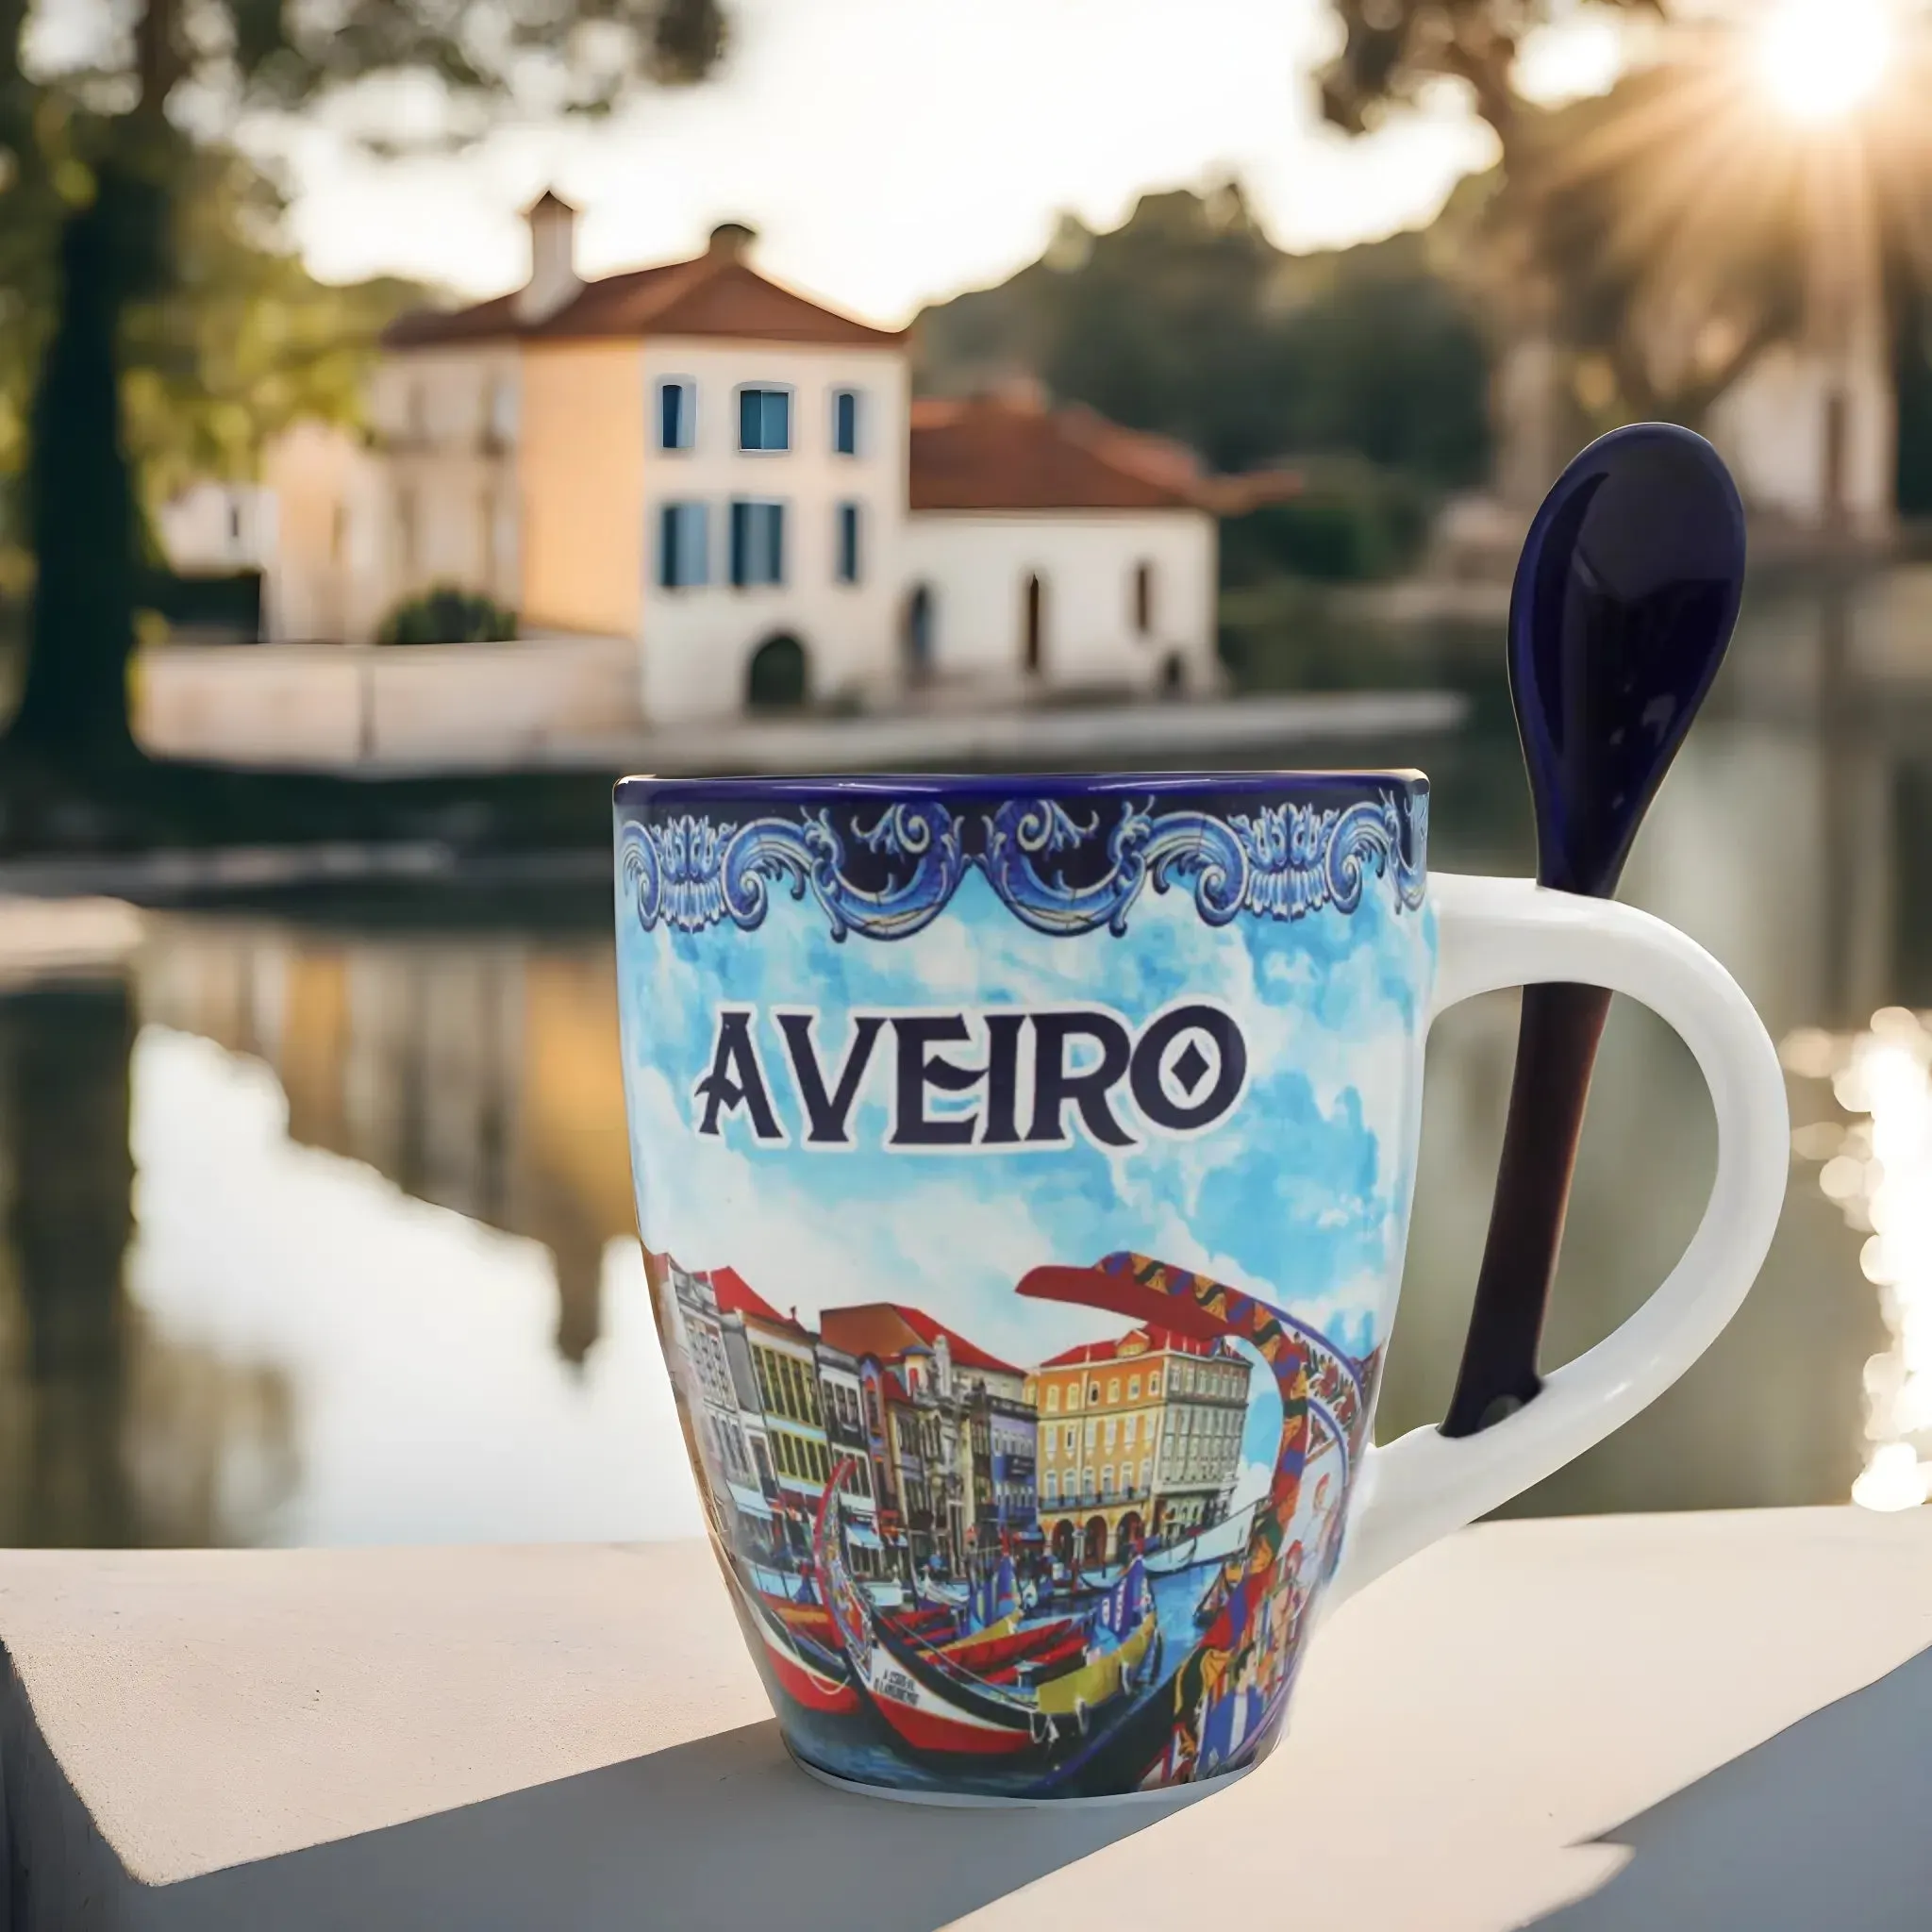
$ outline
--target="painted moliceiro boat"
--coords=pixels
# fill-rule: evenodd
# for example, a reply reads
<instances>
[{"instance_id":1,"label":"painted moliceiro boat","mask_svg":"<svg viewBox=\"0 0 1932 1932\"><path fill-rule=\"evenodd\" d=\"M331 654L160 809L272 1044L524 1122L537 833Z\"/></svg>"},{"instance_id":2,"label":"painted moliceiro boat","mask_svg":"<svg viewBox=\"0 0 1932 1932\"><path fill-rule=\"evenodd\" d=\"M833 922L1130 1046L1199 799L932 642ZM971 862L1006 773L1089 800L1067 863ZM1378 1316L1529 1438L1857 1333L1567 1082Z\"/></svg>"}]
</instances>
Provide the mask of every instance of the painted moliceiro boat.
<instances>
[{"instance_id":1,"label":"painted moliceiro boat","mask_svg":"<svg viewBox=\"0 0 1932 1932\"><path fill-rule=\"evenodd\" d=\"M1055 1617L1023 1623L1013 1608L984 1629L942 1641L924 1634L908 1620L882 1614L846 1572L835 1512L844 1473L841 1467L826 1486L818 1520L814 1553L827 1607L856 1683L902 1743L921 1756L1049 1757L1085 1738L1096 1714L1148 1682L1158 1658L1159 1640L1152 1591L1138 1560L1097 1611L1086 1617ZM1014 1599L1010 1561L1002 1561L992 1589L1009 1605Z\"/></svg>"},{"instance_id":2,"label":"painted moliceiro boat","mask_svg":"<svg viewBox=\"0 0 1932 1932\"><path fill-rule=\"evenodd\" d=\"M951 1551L948 1576L903 1553L898 1576L883 1575L877 1529L888 1465L877 1451L847 1450L829 1461L808 1519L754 1541L708 1483L703 1486L735 1604L768 1685L799 1714L793 1747L827 1773L878 1785L929 1778L999 1794L1082 1793L1153 1788L1252 1764L1278 1730L1294 1672L1309 1587L1336 1562L1348 1474L1367 1437L1376 1357L1357 1359L1281 1310L1214 1279L1124 1251L1087 1267L1041 1266L1016 1284L1020 1297L1091 1307L1265 1369L1272 1453L1228 1514L1165 1537L1118 1536L1115 1563L1062 1562L1029 1545L1024 1527ZM923 1423L939 1406L893 1384L891 1398ZM806 1332L774 1314L763 1319L786 1335Z\"/></svg>"}]
</instances>

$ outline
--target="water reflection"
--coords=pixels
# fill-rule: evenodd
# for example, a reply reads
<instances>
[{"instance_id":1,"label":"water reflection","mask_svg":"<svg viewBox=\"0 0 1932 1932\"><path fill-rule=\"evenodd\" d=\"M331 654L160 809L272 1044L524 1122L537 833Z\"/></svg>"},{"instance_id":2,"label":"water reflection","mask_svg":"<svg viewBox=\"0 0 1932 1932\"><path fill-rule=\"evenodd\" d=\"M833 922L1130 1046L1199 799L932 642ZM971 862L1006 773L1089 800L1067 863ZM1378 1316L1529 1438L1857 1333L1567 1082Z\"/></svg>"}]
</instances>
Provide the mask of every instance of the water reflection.
<instances>
[{"instance_id":1,"label":"water reflection","mask_svg":"<svg viewBox=\"0 0 1932 1932\"><path fill-rule=\"evenodd\" d=\"M157 916L128 974L0 989L0 1540L16 1543L177 1543L652 1536L693 1529L697 1519L636 1258L603 886L592 881L538 898L455 895ZM1623 894L1692 932L1735 972L1785 1047L1798 1127L1795 1181L1761 1284L1709 1357L1640 1421L1521 1500L1522 1510L1630 1508L1924 1499L1932 1448L1932 1031L1905 1008L1932 1005L1932 737L1904 702L1817 705L1815 615L1759 604L1722 687L1657 801ZM1586 1129L1546 1357L1561 1360L1606 1334L1669 1272L1701 1211L1712 1161L1709 1109L1690 1059L1661 1026L1620 1002L1611 1018ZM1441 1414L1462 1341L1508 1090L1515 1003L1497 995L1449 1014L1432 1041L1413 1241L1378 1426L1385 1437ZM1473 732L1431 749L1433 862L1446 869L1527 873L1533 862L1525 791L1500 691L1483 692Z\"/></svg>"},{"instance_id":2,"label":"water reflection","mask_svg":"<svg viewBox=\"0 0 1932 1932\"><path fill-rule=\"evenodd\" d=\"M0 1001L0 1541L11 1544L188 1544L255 1540L291 1482L291 1402L288 1378L273 1365L227 1359L161 1329L129 1293L125 1260L131 1225L130 1053L135 1019L128 987L118 979L78 979L13 991Z\"/></svg>"},{"instance_id":3,"label":"water reflection","mask_svg":"<svg viewBox=\"0 0 1932 1932\"><path fill-rule=\"evenodd\" d=\"M1810 1120L1793 1131L1794 1151L1818 1164L1815 1184L1862 1239L1858 1266L1874 1287L1890 1341L1864 1367L1866 1456L1852 1490L1853 1500L1874 1509L1891 1510L1923 1505L1932 1486L1932 1016L1890 1007L1874 1014L1869 1028L1848 1036L1804 1028L1788 1037L1781 1049L1788 1069L1810 1082L1824 1083L1841 1113L1857 1118Z\"/></svg>"}]
</instances>

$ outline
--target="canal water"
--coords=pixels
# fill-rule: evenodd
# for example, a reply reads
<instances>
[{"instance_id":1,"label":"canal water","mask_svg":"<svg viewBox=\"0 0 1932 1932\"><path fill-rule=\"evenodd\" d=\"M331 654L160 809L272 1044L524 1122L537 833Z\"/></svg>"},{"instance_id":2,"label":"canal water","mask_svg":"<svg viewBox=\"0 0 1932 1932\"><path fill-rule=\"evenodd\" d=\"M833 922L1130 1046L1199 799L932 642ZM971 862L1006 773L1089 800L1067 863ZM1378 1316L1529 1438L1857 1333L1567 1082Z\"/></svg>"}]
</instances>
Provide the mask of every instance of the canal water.
<instances>
[{"instance_id":1,"label":"canal water","mask_svg":"<svg viewBox=\"0 0 1932 1932\"><path fill-rule=\"evenodd\" d=\"M0 988L0 1543L227 1544L664 1537L699 1526L653 1331L632 1220L616 1053L608 886L590 854L540 889L455 885L159 910L126 973ZM1651 1411L1514 1506L1534 1512L1923 1499L1932 1436L1932 1031L1915 1014L1932 1006L1932 705L1890 678L1909 598L1874 620L1797 594L1750 607L1730 673L1659 799L1626 875L1624 896L1683 926L1724 960L1757 1003L1789 1065L1796 1144L1777 1244L1750 1304L1702 1364ZM1668 1272L1701 1211L1713 1158L1710 1114L1690 1058L1658 1023L1619 1002L1606 1038L1577 1178L1546 1357L1560 1360L1606 1334ZM1450 1013L1433 1037L1410 1261L1379 1415L1383 1438L1434 1419L1445 1405L1480 1249L1512 1060L1514 1000L1499 994ZM1501 683L1469 672L1473 722L1451 737L1341 750L1339 760L1420 763L1433 778L1432 867L1524 874L1534 862L1526 798Z\"/></svg>"}]
</instances>

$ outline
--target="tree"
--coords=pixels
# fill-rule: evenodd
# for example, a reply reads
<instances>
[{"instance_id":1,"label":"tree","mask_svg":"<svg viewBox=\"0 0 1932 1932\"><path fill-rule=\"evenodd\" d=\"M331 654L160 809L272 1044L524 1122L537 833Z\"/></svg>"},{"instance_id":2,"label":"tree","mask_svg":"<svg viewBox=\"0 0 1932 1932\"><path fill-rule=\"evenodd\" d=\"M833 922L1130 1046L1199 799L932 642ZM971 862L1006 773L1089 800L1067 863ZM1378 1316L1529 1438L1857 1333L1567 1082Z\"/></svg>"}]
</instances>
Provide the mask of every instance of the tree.
<instances>
[{"instance_id":1,"label":"tree","mask_svg":"<svg viewBox=\"0 0 1932 1932\"><path fill-rule=\"evenodd\" d=\"M178 193L174 277L181 293L129 304L120 333L120 402L138 509L156 507L199 477L234 478L251 475L264 442L297 420L358 423L368 361L383 325L430 291L391 276L341 287L319 282L278 239L284 204L275 183L242 157L221 147L192 150ZM53 289L8 280L0 269L0 596L22 597L34 576L22 525L21 478L28 453L27 421L42 358ZM32 274L52 263L59 228L58 216L24 234L31 215L22 208L4 231L14 258Z\"/></svg>"},{"instance_id":2,"label":"tree","mask_svg":"<svg viewBox=\"0 0 1932 1932\"><path fill-rule=\"evenodd\" d=\"M0 147L12 162L0 220L0 271L18 308L42 303L49 320L28 413L25 525L35 566L26 672L8 753L74 778L108 774L136 758L127 719L126 669L134 640L138 518L122 381L136 310L165 319L161 300L193 306L180 275L191 246L199 153L181 121L191 93L198 109L294 111L383 75L427 77L442 108L434 138L447 143L476 138L505 110L604 114L639 85L691 83L709 71L723 51L724 23L717 0L500 0L489 8L441 5L441 0L347 0L323 10L290 0L135 0L125 38L92 66L51 75L32 74L25 63L26 0L0 0Z\"/></svg>"},{"instance_id":3,"label":"tree","mask_svg":"<svg viewBox=\"0 0 1932 1932\"><path fill-rule=\"evenodd\" d=\"M1505 461L1500 480L1506 496L1540 493L1570 437L1565 399L1556 392L1557 358L1546 350L1555 327L1556 288L1550 266L1536 251L1534 226L1507 219L1507 197L1521 187L1533 155L1540 115L1517 90L1516 62L1527 38L1566 10L1558 0L1329 0L1343 30L1342 45L1318 77L1324 117L1351 134L1360 134L1444 84L1461 87L1498 142L1501 195L1493 197L1480 249L1466 271L1479 283L1504 342L1493 406ZM1624 11L1661 16L1664 0L1605 0Z\"/></svg>"},{"instance_id":4,"label":"tree","mask_svg":"<svg viewBox=\"0 0 1932 1932\"><path fill-rule=\"evenodd\" d=\"M1343 45L1319 76L1323 112L1331 123L1355 135L1374 127L1391 109L1414 106L1427 90L1447 80L1466 88L1474 110L1496 135L1506 173L1517 161L1527 121L1534 113L1517 92L1514 66L1528 36L1570 9L1559 0L1330 0L1343 29ZM1606 6L1661 18L1664 0L1602 0Z\"/></svg>"},{"instance_id":5,"label":"tree","mask_svg":"<svg viewBox=\"0 0 1932 1932\"><path fill-rule=\"evenodd\" d=\"M1232 183L1203 196L1184 190L1143 196L1122 227L1096 236L1067 217L1044 257L999 286L926 309L916 327L919 381L928 391L961 392L1016 375L1038 375L1059 398L1085 403L1116 421L1179 439L1224 472L1288 457L1353 453L1441 487L1474 480L1487 465L1487 343L1466 295L1436 267L1436 238L1411 234L1335 253L1295 257L1274 247Z\"/></svg>"},{"instance_id":6,"label":"tree","mask_svg":"<svg viewBox=\"0 0 1932 1932\"><path fill-rule=\"evenodd\" d=\"M1889 299L1896 336L1904 291L1925 283L1932 261L1932 143L1923 108L1932 58L1923 16L1901 17L1901 44L1874 98L1840 122L1805 126L1768 111L1744 38L1748 18L1674 21L1650 58L1602 96L1546 110L1522 100L1513 88L1514 61L1527 34L1557 12L1551 0L1331 0L1344 28L1342 49L1322 76L1324 112L1340 126L1357 132L1444 78L1462 82L1501 145L1500 181L1490 202L1484 277L1507 331L1546 334L1563 346L1577 400L1597 426L1641 415L1697 424L1769 346L1802 337L1838 351ZM1666 20L1664 0L1607 0L1628 12Z\"/></svg>"}]
</instances>

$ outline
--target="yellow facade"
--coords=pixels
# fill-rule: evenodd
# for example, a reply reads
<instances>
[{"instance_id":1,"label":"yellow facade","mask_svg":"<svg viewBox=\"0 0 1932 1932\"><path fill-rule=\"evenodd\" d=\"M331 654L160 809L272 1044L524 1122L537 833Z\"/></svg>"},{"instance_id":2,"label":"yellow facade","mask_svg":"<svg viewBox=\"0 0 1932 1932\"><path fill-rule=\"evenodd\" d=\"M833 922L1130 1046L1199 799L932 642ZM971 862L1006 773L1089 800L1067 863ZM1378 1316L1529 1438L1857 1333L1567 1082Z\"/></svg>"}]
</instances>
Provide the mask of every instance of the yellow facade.
<instances>
[{"instance_id":1,"label":"yellow facade","mask_svg":"<svg viewBox=\"0 0 1932 1932\"><path fill-rule=\"evenodd\" d=\"M1038 1407L1038 1517L1051 1543L1059 1524L1071 1523L1085 1562L1113 1560L1124 1524L1131 1536L1154 1533L1149 1507L1167 1392L1167 1357L1150 1349L1144 1336L1131 1335L1103 1360L1040 1368L1034 1391ZM1097 1556L1089 1544L1104 1539L1105 1554ZM1097 1539L1091 1527L1097 1520L1104 1527Z\"/></svg>"},{"instance_id":2,"label":"yellow facade","mask_svg":"<svg viewBox=\"0 0 1932 1932\"><path fill-rule=\"evenodd\" d=\"M642 357L634 341L526 342L524 352L520 464L522 614L525 626L633 638L639 627L645 557L644 475L646 407Z\"/></svg>"}]
</instances>

